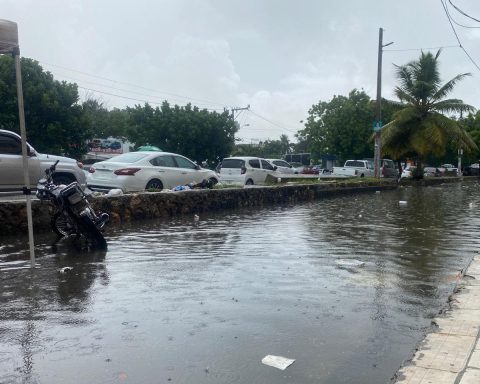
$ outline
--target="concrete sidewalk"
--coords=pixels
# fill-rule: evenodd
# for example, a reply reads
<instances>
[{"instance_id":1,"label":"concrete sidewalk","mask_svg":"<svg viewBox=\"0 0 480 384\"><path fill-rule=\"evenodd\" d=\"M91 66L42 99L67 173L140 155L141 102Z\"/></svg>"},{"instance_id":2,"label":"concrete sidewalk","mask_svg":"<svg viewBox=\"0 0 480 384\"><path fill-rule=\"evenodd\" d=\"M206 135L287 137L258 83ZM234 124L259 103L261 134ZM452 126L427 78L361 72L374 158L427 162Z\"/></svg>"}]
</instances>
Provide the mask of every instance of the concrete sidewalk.
<instances>
[{"instance_id":1,"label":"concrete sidewalk","mask_svg":"<svg viewBox=\"0 0 480 384\"><path fill-rule=\"evenodd\" d=\"M459 282L455 293L451 298L451 308L445 314L435 319L434 323L437 327L436 331L427 335L409 364L401 368L397 373L397 383L420 384L480 384L480 343L479 339L480 321L480 256L476 256Z\"/></svg>"}]
</instances>

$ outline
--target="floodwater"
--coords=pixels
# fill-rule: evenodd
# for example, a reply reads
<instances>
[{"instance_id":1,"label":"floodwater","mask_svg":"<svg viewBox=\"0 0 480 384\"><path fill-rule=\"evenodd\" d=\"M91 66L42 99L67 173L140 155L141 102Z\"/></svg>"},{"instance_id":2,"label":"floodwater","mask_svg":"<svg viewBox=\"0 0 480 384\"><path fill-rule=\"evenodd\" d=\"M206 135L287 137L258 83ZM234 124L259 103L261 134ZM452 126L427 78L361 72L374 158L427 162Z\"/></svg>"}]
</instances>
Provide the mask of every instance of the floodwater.
<instances>
[{"instance_id":1,"label":"floodwater","mask_svg":"<svg viewBox=\"0 0 480 384\"><path fill-rule=\"evenodd\" d=\"M109 252L88 254L77 248L69 241L56 242L52 234L37 237L37 269L29 270L24 237L0 239L0 383L257 383L357 383L361 384L388 383L402 362L410 357L437 313L445 307L448 296L453 291L457 275L479 248L479 223L480 194L479 183L468 183L425 188L411 188L330 198L303 204L201 215L198 221L189 216L169 221L148 221L107 232ZM260 361L267 353L297 359L284 371L264 365ZM63 267L72 267L71 271L59 272Z\"/></svg>"}]
</instances>

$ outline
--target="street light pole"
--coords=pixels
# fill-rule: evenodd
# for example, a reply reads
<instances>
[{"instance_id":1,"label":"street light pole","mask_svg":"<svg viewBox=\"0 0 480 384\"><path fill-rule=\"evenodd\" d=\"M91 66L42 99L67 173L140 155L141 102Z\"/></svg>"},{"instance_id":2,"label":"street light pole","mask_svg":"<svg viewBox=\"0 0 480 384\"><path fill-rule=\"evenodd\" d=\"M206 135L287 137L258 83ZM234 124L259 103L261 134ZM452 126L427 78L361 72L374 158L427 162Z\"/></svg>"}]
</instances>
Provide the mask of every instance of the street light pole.
<instances>
[{"instance_id":1,"label":"street light pole","mask_svg":"<svg viewBox=\"0 0 480 384\"><path fill-rule=\"evenodd\" d=\"M379 28L378 60L377 75L377 96L376 103L376 119L374 123L375 140L374 149L374 174L376 178L380 178L381 174L380 170L381 150L381 131L382 127L381 102L382 68L382 58L383 48L392 44L393 42L383 45L383 28Z\"/></svg>"}]
</instances>

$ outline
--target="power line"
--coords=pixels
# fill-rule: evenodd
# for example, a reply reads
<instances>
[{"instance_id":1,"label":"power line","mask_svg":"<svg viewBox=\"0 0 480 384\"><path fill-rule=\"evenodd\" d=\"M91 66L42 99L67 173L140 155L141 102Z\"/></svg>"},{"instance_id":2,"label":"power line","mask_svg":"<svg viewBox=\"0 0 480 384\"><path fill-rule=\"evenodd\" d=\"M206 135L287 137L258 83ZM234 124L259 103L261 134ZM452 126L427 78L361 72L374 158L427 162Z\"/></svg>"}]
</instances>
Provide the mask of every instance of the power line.
<instances>
[{"instance_id":1,"label":"power line","mask_svg":"<svg viewBox=\"0 0 480 384\"><path fill-rule=\"evenodd\" d=\"M297 131L294 131L279 124L262 116L250 109L249 112L250 112L256 116L267 122L284 130L291 132L295 134L298 133L298 129Z\"/></svg>"},{"instance_id":2,"label":"power line","mask_svg":"<svg viewBox=\"0 0 480 384\"><path fill-rule=\"evenodd\" d=\"M87 76L104 80L119 84L121 84L149 91L181 98L194 101L199 101L208 103L211 105L216 105L224 107L226 104L219 103L214 101L186 96L181 95L169 92L155 90L155 89L145 87L135 84L116 80L101 76L96 75L75 69L68 68L63 66L45 62L38 60L41 64L81 74Z\"/></svg>"},{"instance_id":3,"label":"power line","mask_svg":"<svg viewBox=\"0 0 480 384\"><path fill-rule=\"evenodd\" d=\"M447 9L446 0L440 0L450 24L456 38L459 44L461 49L463 50L466 55L478 70L480 71L480 66L476 63L463 46L454 27Z\"/></svg>"},{"instance_id":4,"label":"power line","mask_svg":"<svg viewBox=\"0 0 480 384\"><path fill-rule=\"evenodd\" d=\"M128 99L129 100L142 102L157 105L162 105L164 101L160 102L157 102L150 100L135 98L130 97L116 94L95 89L84 87L83 87L77 84L78 88L89 91L107 95L124 99ZM219 109L199 108L202 109L212 111L224 111L224 109Z\"/></svg>"},{"instance_id":5,"label":"power line","mask_svg":"<svg viewBox=\"0 0 480 384\"><path fill-rule=\"evenodd\" d=\"M144 93L134 91L115 87L108 85L94 82L86 80L82 80L77 78L72 77L63 75L60 75L61 78L64 78L72 80L78 82L83 83L90 84L107 88L122 92L126 92L132 94L143 96L150 98L157 98L157 96L155 95L144 94ZM212 106L211 104L195 103L196 106ZM186 102L184 101L179 101L182 102Z\"/></svg>"},{"instance_id":6,"label":"power line","mask_svg":"<svg viewBox=\"0 0 480 384\"><path fill-rule=\"evenodd\" d=\"M463 11L458 7L454 4L453 4L451 0L449 0L450 5L451 5L460 13L466 17L471 19L475 21L480 23L480 20L469 15Z\"/></svg>"},{"instance_id":7,"label":"power line","mask_svg":"<svg viewBox=\"0 0 480 384\"><path fill-rule=\"evenodd\" d=\"M398 51L396 52L410 51L414 51L431 50L440 49L457 48L462 47L459 45L450 45L446 46L428 47L417 48L397 49L383 49L384 53L386 51L392 51L390 52Z\"/></svg>"}]
</instances>

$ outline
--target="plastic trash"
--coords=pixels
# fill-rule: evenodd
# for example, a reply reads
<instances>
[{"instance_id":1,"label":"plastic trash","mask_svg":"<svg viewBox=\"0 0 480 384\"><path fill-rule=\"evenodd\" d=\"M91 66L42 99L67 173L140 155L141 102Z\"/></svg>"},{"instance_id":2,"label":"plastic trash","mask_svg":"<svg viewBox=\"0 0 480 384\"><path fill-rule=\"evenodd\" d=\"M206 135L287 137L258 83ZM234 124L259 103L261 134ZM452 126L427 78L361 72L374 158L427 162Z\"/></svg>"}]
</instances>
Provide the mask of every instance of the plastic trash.
<instances>
[{"instance_id":1,"label":"plastic trash","mask_svg":"<svg viewBox=\"0 0 480 384\"><path fill-rule=\"evenodd\" d=\"M60 269L59 268L59 272L63 274L70 272L70 271L74 269L71 267L64 267Z\"/></svg>"},{"instance_id":2,"label":"plastic trash","mask_svg":"<svg viewBox=\"0 0 480 384\"><path fill-rule=\"evenodd\" d=\"M111 191L110 189L106 195L109 196L118 196L123 195L123 191L120 189L111 189Z\"/></svg>"},{"instance_id":3,"label":"plastic trash","mask_svg":"<svg viewBox=\"0 0 480 384\"><path fill-rule=\"evenodd\" d=\"M199 221L200 217L199 219L199 215L195 214L194 217L194 221Z\"/></svg>"},{"instance_id":4,"label":"plastic trash","mask_svg":"<svg viewBox=\"0 0 480 384\"><path fill-rule=\"evenodd\" d=\"M172 191L180 191L189 190L191 189L190 186L186 185L179 185L181 186L177 186L172 189Z\"/></svg>"},{"instance_id":5,"label":"plastic trash","mask_svg":"<svg viewBox=\"0 0 480 384\"><path fill-rule=\"evenodd\" d=\"M262 363L269 366L280 369L280 370L284 370L294 362L295 362L295 359L292 359L280 356L271 355L267 355L262 359Z\"/></svg>"},{"instance_id":6,"label":"plastic trash","mask_svg":"<svg viewBox=\"0 0 480 384\"><path fill-rule=\"evenodd\" d=\"M400 206L403 206L407 205L407 201L404 201L400 200L399 203Z\"/></svg>"}]
</instances>

